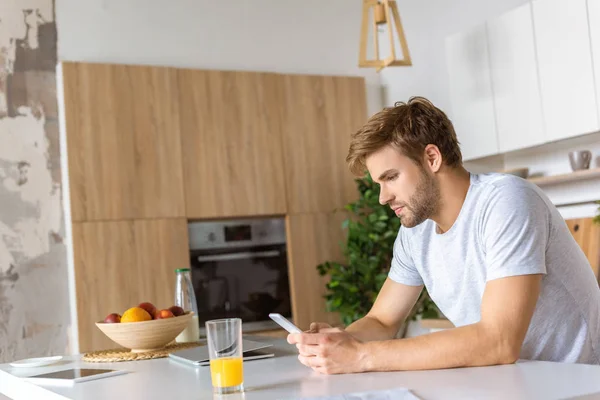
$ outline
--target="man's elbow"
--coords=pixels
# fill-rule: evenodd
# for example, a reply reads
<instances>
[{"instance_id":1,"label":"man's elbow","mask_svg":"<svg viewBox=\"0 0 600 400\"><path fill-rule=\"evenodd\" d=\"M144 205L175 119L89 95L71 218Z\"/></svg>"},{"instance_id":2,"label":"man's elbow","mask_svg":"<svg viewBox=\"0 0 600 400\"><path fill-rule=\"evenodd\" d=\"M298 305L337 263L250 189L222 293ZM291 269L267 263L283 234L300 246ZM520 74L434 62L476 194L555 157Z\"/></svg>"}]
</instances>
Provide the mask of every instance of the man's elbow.
<instances>
[{"instance_id":1,"label":"man's elbow","mask_svg":"<svg viewBox=\"0 0 600 400\"><path fill-rule=\"evenodd\" d=\"M521 343L514 341L503 339L505 340L500 339L497 344L496 359L496 363L501 365L504 364L513 364L519 359L520 355L521 347Z\"/></svg>"}]
</instances>

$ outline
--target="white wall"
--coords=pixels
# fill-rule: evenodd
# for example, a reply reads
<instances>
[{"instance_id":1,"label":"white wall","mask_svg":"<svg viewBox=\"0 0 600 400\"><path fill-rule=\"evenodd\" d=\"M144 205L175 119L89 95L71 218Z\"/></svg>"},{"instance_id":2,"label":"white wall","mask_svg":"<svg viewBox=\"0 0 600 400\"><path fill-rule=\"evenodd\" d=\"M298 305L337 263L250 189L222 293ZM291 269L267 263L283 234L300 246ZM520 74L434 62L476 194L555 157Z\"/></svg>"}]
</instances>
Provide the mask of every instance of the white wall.
<instances>
[{"instance_id":1,"label":"white wall","mask_svg":"<svg viewBox=\"0 0 600 400\"><path fill-rule=\"evenodd\" d=\"M381 81L384 88L384 99L385 105L391 105L396 101L406 101L409 97L417 95L426 97L443 110L450 113L449 80L446 66L445 53L445 38L450 35L468 29L473 26L484 23L487 19L501 14L529 1L527 0L417 0L397 0L399 10L406 36L413 64L411 67L393 67L385 69L381 72Z\"/></svg>"},{"instance_id":2,"label":"white wall","mask_svg":"<svg viewBox=\"0 0 600 400\"><path fill-rule=\"evenodd\" d=\"M362 4L362 0L179 0L170 2L158 0L56 0L56 17L58 29L58 60L158 65L210 69L268 71L290 73L342 75L359 75L365 77L368 85L368 110L370 115L379 110L382 104L379 75L372 69L357 68Z\"/></svg>"}]
</instances>

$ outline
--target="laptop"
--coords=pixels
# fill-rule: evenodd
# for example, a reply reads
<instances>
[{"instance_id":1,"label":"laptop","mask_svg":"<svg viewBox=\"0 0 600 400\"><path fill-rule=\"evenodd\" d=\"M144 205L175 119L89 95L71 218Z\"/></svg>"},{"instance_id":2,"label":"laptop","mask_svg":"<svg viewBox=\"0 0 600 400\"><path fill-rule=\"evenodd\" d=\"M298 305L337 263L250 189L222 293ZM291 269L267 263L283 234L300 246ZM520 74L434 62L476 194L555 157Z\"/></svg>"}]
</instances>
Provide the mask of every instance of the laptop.
<instances>
[{"instance_id":1,"label":"laptop","mask_svg":"<svg viewBox=\"0 0 600 400\"><path fill-rule=\"evenodd\" d=\"M169 358L175 361L195 366L206 366L210 365L208 350L208 346L204 344L199 347L177 351L169 354ZM271 344L242 339L243 356L243 360L246 361L274 357L274 353L266 349L272 346Z\"/></svg>"}]
</instances>

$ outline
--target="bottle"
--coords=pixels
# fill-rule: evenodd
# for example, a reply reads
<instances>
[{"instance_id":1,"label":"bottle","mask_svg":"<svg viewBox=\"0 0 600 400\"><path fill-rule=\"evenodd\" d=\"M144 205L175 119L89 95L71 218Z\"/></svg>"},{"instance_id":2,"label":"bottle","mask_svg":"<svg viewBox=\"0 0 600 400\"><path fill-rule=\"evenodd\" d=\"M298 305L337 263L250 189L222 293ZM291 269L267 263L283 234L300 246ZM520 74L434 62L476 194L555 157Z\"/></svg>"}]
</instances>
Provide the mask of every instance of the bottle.
<instances>
[{"instance_id":1,"label":"bottle","mask_svg":"<svg viewBox=\"0 0 600 400\"><path fill-rule=\"evenodd\" d=\"M176 274L175 301L175 305L179 306L186 312L194 312L193 316L190 320L187 327L176 337L176 342L180 343L187 342L195 342L199 341L200 332L199 327L198 311L194 289L191 280L191 270L188 268L175 269Z\"/></svg>"}]
</instances>

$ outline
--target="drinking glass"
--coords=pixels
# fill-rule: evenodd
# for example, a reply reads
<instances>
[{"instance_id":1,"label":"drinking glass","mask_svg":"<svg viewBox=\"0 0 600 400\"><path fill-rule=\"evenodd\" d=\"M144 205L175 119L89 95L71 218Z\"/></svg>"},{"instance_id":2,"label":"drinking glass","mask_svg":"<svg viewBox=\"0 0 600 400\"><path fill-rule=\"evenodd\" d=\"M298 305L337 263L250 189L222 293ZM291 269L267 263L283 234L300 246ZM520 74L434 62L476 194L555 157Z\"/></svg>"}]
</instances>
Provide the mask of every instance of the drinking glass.
<instances>
[{"instance_id":1,"label":"drinking glass","mask_svg":"<svg viewBox=\"0 0 600 400\"><path fill-rule=\"evenodd\" d=\"M210 320L205 323L210 362L211 379L214 393L221 394L227 394L241 392L243 391L243 360L242 337L242 322L240 318L231 318L227 319Z\"/></svg>"}]
</instances>

